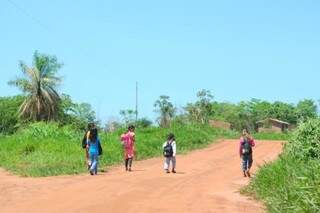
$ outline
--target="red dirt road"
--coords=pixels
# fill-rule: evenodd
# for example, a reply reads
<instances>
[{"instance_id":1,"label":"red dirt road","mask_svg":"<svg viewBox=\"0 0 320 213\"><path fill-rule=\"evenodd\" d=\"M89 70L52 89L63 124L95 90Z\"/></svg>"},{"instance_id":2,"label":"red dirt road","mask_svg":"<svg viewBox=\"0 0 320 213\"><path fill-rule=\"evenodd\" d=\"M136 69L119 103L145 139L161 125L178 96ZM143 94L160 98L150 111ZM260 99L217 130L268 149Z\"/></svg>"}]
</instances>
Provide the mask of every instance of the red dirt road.
<instances>
[{"instance_id":1,"label":"red dirt road","mask_svg":"<svg viewBox=\"0 0 320 213\"><path fill-rule=\"evenodd\" d=\"M233 140L222 141L207 148L184 155L177 156L177 174L165 174L162 170L163 158L156 158L138 162L134 162L134 171L130 173L123 172L123 167L114 167L107 172L93 177L89 175L55 177L43 178L22 178L11 175L4 171L0 171L0 212L25 213L45 213L83 212L142 213L146 212L150 213L165 212L179 213L190 212L194 213L225 212L251 212L255 213L264 212L262 205L239 194L239 189L248 183L248 179L242 177L240 169L240 160L238 154L238 140ZM270 141L257 141L257 145L254 151L254 161L253 171L264 162L276 159L282 148L282 142Z\"/></svg>"}]
</instances>

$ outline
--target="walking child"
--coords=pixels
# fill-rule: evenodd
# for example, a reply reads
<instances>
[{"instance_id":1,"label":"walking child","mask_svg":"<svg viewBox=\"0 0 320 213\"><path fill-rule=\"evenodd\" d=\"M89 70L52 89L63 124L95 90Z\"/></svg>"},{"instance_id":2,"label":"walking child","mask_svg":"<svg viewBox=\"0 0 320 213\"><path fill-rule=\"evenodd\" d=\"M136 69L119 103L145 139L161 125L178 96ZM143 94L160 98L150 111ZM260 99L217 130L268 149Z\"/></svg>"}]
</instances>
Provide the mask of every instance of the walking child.
<instances>
[{"instance_id":1,"label":"walking child","mask_svg":"<svg viewBox=\"0 0 320 213\"><path fill-rule=\"evenodd\" d=\"M91 175L97 174L98 170L99 153L100 154L102 154L102 150L99 138L98 137L98 132L96 128L95 128L90 131L89 139L87 142L87 148L89 153L89 157L91 162L91 165L89 169Z\"/></svg>"},{"instance_id":2,"label":"walking child","mask_svg":"<svg viewBox=\"0 0 320 213\"><path fill-rule=\"evenodd\" d=\"M170 133L167 138L167 140L163 145L163 153L165 158L164 165L164 170L167 172L165 173L170 173L170 162L172 165L172 173L176 173L176 145L175 138L174 134Z\"/></svg>"},{"instance_id":3,"label":"walking child","mask_svg":"<svg viewBox=\"0 0 320 213\"><path fill-rule=\"evenodd\" d=\"M93 123L89 123L87 127L87 129L83 137L82 142L82 148L85 149L86 161L86 163L89 171L91 164L89 156L89 151L87 147L87 141L89 140L90 132L91 130L95 128L95 125Z\"/></svg>"},{"instance_id":4,"label":"walking child","mask_svg":"<svg viewBox=\"0 0 320 213\"><path fill-rule=\"evenodd\" d=\"M240 157L242 161L242 168L244 177L251 177L251 175L250 171L253 161L252 147L256 146L254 140L247 129L244 129L242 135L241 139L240 137L240 142L239 151Z\"/></svg>"},{"instance_id":5,"label":"walking child","mask_svg":"<svg viewBox=\"0 0 320 213\"><path fill-rule=\"evenodd\" d=\"M121 142L123 146L124 152L125 166L125 170L131 172L132 170L132 164L135 153L135 127L132 125L131 124L128 128L128 129L127 133L121 135Z\"/></svg>"}]
</instances>

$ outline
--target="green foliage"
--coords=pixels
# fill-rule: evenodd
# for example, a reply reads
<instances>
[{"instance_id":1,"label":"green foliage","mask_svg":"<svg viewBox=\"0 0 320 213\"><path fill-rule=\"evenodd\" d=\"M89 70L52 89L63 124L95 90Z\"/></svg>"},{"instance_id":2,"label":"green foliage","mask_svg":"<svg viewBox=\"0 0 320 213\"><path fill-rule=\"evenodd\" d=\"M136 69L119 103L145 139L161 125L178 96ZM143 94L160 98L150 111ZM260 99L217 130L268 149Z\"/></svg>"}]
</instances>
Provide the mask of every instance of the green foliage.
<instances>
[{"instance_id":1,"label":"green foliage","mask_svg":"<svg viewBox=\"0 0 320 213\"><path fill-rule=\"evenodd\" d=\"M305 99L305 100L299 102L296 107L296 114L299 121L305 121L310 118L316 118L317 116L317 106L314 101L309 99Z\"/></svg>"},{"instance_id":2,"label":"green foliage","mask_svg":"<svg viewBox=\"0 0 320 213\"><path fill-rule=\"evenodd\" d=\"M58 122L62 125L70 125L74 127L75 129L80 130L85 130L87 126L88 123L94 123L98 124L95 113L92 108L90 104L86 103L77 103L73 102L70 96L65 94L61 94L61 101L59 107L59 111Z\"/></svg>"},{"instance_id":3,"label":"green foliage","mask_svg":"<svg viewBox=\"0 0 320 213\"><path fill-rule=\"evenodd\" d=\"M286 153L290 154L290 155L300 159L303 160L316 159L320 160L320 119L311 119L304 123L301 123L297 129L293 134L291 140L289 140L289 142L286 147Z\"/></svg>"},{"instance_id":4,"label":"green foliage","mask_svg":"<svg viewBox=\"0 0 320 213\"><path fill-rule=\"evenodd\" d=\"M74 130L71 126L61 126L57 123L54 123L39 122L35 123L31 123L25 128L19 131L19 132L16 137L20 137L22 139L31 139L40 140L43 138L48 138L55 139L64 138L69 140L73 140L75 142L78 140L74 140L79 137L79 132Z\"/></svg>"},{"instance_id":5,"label":"green foliage","mask_svg":"<svg viewBox=\"0 0 320 213\"><path fill-rule=\"evenodd\" d=\"M262 199L266 204L269 212L281 213L308 212L312 213L312 212L316 213L320 211L320 190L319 186L320 182L320 166L319 161L312 160L307 163L288 156L282 156L280 159L273 163L263 166L258 173L249 187L244 190L245 193L254 194L258 199Z\"/></svg>"},{"instance_id":6,"label":"green foliage","mask_svg":"<svg viewBox=\"0 0 320 213\"><path fill-rule=\"evenodd\" d=\"M135 123L136 111L134 110L129 109L127 110L121 110L120 112L120 116L121 116L123 121L126 126L129 126L127 125Z\"/></svg>"},{"instance_id":7,"label":"green foliage","mask_svg":"<svg viewBox=\"0 0 320 213\"><path fill-rule=\"evenodd\" d=\"M209 90L202 90L198 92L197 95L198 100L194 103L188 103L186 107L185 108L190 119L190 120L204 124L208 123L210 117L213 113L213 109L212 104L213 96Z\"/></svg>"},{"instance_id":8,"label":"green foliage","mask_svg":"<svg viewBox=\"0 0 320 213\"><path fill-rule=\"evenodd\" d=\"M136 124L137 127L144 128L150 127L152 125L152 121L147 118L141 118L140 120L139 118Z\"/></svg>"},{"instance_id":9,"label":"green foliage","mask_svg":"<svg viewBox=\"0 0 320 213\"><path fill-rule=\"evenodd\" d=\"M270 212L320 212L320 154L320 119L311 119L304 123L301 123L296 131L290 136L289 141L286 145L283 153L277 161L266 165L261 168L258 173L249 186L244 189L245 193L253 195L265 202Z\"/></svg>"},{"instance_id":10,"label":"green foliage","mask_svg":"<svg viewBox=\"0 0 320 213\"><path fill-rule=\"evenodd\" d=\"M279 140L286 141L290 139L291 135L292 134L286 133L254 133L254 138L257 140Z\"/></svg>"},{"instance_id":11,"label":"green foliage","mask_svg":"<svg viewBox=\"0 0 320 213\"><path fill-rule=\"evenodd\" d=\"M286 103L278 101L271 103L266 101L262 101L258 99L253 99L250 101L243 101L238 104L226 103L224 102L220 103L216 102L212 103L213 113L211 116L213 119L217 119L229 122L233 128L239 131L244 128L248 128L249 130L253 131L257 130L257 122L263 120L267 118L272 118L281 120L289 123L295 125L300 121L304 121L311 118L315 118L318 116L317 111L317 107L313 100L307 100L301 101L296 105Z\"/></svg>"},{"instance_id":12,"label":"green foliage","mask_svg":"<svg viewBox=\"0 0 320 213\"><path fill-rule=\"evenodd\" d=\"M19 125L20 119L19 121L18 110L24 99L24 97L22 96L14 96L12 97L0 97L0 134L10 134L14 133L17 129Z\"/></svg>"},{"instance_id":13,"label":"green foliage","mask_svg":"<svg viewBox=\"0 0 320 213\"><path fill-rule=\"evenodd\" d=\"M161 95L158 100L154 103L155 111L159 113L160 115L158 119L158 121L161 127L169 127L171 121L175 115L176 111L176 109L170 101L170 97L169 96Z\"/></svg>"},{"instance_id":14,"label":"green foliage","mask_svg":"<svg viewBox=\"0 0 320 213\"><path fill-rule=\"evenodd\" d=\"M77 133L70 127L61 127L57 124L53 123L35 123L14 135L0 138L1 149L0 150L0 166L5 168L14 173L24 176L48 176L66 174L75 174L87 172L85 165L85 153L81 146L81 140L84 132ZM206 125L193 124L183 125L172 123L171 128L148 127L150 128L137 128L136 136L137 156L139 160L162 155L162 145L165 140L168 133L172 132L176 135L178 147L178 153L185 153L191 150L204 147L217 138L226 137L235 137L235 132L214 129ZM101 133L100 136L102 143L104 153L100 160L100 168L107 166L121 163L123 160L123 153L121 145L119 141L120 136L126 129L120 129L110 134Z\"/></svg>"}]
</instances>

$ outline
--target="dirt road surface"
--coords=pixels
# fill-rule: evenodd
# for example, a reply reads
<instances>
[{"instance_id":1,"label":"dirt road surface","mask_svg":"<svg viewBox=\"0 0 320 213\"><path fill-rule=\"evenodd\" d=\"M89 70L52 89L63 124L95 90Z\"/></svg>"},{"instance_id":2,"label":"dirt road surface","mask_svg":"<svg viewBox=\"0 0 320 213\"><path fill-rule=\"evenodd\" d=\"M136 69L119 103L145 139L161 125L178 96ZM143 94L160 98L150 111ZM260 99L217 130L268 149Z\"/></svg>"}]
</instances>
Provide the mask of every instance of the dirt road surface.
<instances>
[{"instance_id":1,"label":"dirt road surface","mask_svg":"<svg viewBox=\"0 0 320 213\"><path fill-rule=\"evenodd\" d=\"M212 212L233 213L237 212L250 213L264 212L263 205L239 194L239 189L248 183L248 179L243 177L240 168L240 160L238 154L238 140L224 140L205 149L194 151L186 155L177 155L177 174L165 174L162 169L163 158L156 158L138 162L134 162L134 171L130 173L125 172L122 166L111 168L105 173L101 173L97 176L84 175L41 178L23 178L14 176L2 170L0 172L0 213L27 213L49 213L80 212L140 213L181 213L207 213ZM277 141L257 141L257 145L254 150L254 160L253 171L266 162L275 159L281 151L283 142Z\"/></svg>"}]
</instances>

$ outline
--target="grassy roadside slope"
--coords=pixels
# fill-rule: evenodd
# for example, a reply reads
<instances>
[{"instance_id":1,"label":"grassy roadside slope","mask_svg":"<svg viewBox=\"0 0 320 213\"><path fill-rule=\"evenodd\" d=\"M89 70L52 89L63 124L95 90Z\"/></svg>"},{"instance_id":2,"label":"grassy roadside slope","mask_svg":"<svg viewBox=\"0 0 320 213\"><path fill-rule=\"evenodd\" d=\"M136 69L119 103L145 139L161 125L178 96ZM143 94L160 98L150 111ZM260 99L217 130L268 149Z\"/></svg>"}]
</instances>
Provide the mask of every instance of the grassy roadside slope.
<instances>
[{"instance_id":1,"label":"grassy roadside slope","mask_svg":"<svg viewBox=\"0 0 320 213\"><path fill-rule=\"evenodd\" d=\"M67 174L77 174L86 172L85 163L85 155L80 143L83 134L75 132L70 128L66 127L60 127L54 124L35 123L14 135L0 137L0 166L17 175L38 177L43 176L51 176ZM174 124L171 128L165 129L153 127L142 129L137 129L136 136L137 143L136 144L138 153L137 158L139 160L162 155L162 144L165 140L167 133L172 132L176 135L179 153L185 153L191 150L202 148L213 142L216 138L236 138L237 134L231 131L226 131L212 128L206 125L192 124L184 125L178 124ZM121 163L123 158L122 148L119 142L119 137L122 131L120 130L113 133L100 135L104 152L100 160L100 168Z\"/></svg>"},{"instance_id":2,"label":"grassy roadside slope","mask_svg":"<svg viewBox=\"0 0 320 213\"><path fill-rule=\"evenodd\" d=\"M266 205L269 212L279 212L283 213L290 212L308 212L313 213L320 212L320 120L314 119L300 125L296 131L292 135L289 141L286 145L284 152L279 159L272 163L266 165L261 168L249 186L244 189L244 193L255 197L263 201Z\"/></svg>"}]
</instances>

